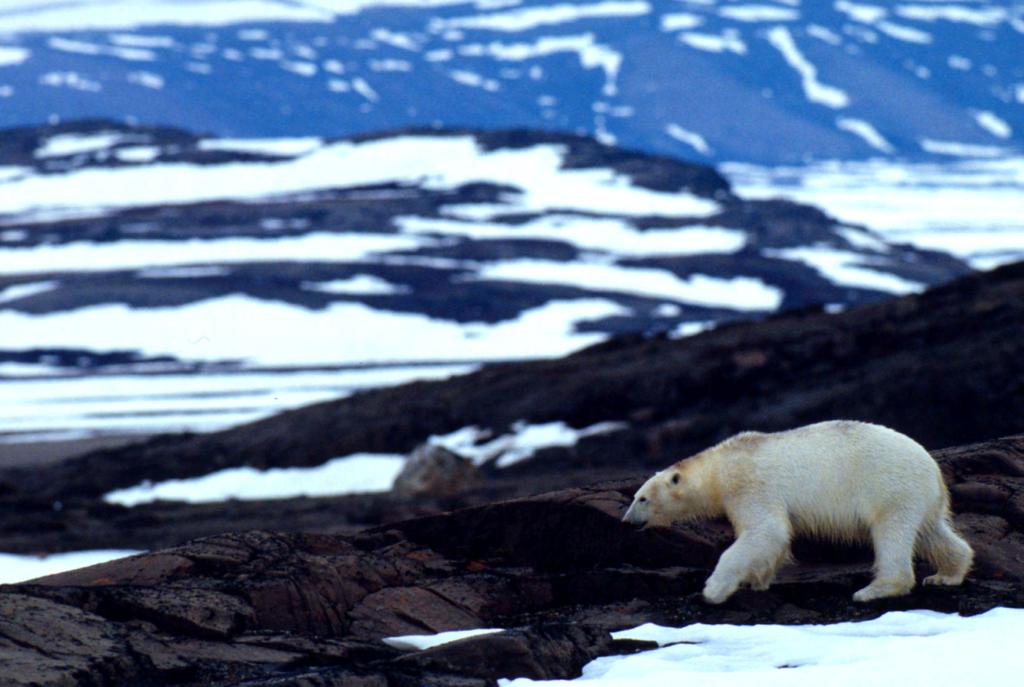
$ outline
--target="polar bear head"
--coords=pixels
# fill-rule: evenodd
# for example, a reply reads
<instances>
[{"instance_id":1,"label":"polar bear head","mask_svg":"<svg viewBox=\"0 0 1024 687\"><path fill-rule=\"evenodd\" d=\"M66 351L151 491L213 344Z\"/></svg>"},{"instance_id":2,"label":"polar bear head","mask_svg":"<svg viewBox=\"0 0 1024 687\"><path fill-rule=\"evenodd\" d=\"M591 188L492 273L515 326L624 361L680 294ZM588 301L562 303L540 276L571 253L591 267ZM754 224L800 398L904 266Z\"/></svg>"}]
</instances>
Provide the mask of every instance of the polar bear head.
<instances>
[{"instance_id":1,"label":"polar bear head","mask_svg":"<svg viewBox=\"0 0 1024 687\"><path fill-rule=\"evenodd\" d=\"M623 517L623 522L645 526L668 526L677 520L697 515L695 506L701 500L679 464L657 473L645 482L636 493L631 505Z\"/></svg>"}]
</instances>

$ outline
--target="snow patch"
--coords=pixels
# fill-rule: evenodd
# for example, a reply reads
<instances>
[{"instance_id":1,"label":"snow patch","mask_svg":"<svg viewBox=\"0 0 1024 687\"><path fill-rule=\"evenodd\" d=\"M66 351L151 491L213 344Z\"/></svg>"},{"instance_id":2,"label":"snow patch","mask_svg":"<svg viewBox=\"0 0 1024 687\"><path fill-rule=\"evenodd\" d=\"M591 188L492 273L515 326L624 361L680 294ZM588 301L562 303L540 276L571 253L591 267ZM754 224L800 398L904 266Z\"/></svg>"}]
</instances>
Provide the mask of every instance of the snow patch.
<instances>
[{"instance_id":1,"label":"snow patch","mask_svg":"<svg viewBox=\"0 0 1024 687\"><path fill-rule=\"evenodd\" d=\"M126 78L128 82L147 88L155 90L159 90L163 89L165 82L164 78L158 74L152 72L142 71L135 71L127 74Z\"/></svg>"},{"instance_id":2,"label":"snow patch","mask_svg":"<svg viewBox=\"0 0 1024 687\"><path fill-rule=\"evenodd\" d=\"M477 29L504 32L518 32L531 30L544 26L567 24L586 19L598 19L643 16L651 11L651 5L645 0L605 0L586 4L562 4L524 8L502 12L446 19L436 19L430 23L431 30L438 33L453 29Z\"/></svg>"},{"instance_id":3,"label":"snow patch","mask_svg":"<svg viewBox=\"0 0 1024 687\"><path fill-rule=\"evenodd\" d=\"M924 31L907 26L898 24L888 21L882 21L875 24L875 28L892 38L910 43L925 45L932 43L933 39L932 35Z\"/></svg>"},{"instance_id":4,"label":"snow patch","mask_svg":"<svg viewBox=\"0 0 1024 687\"><path fill-rule=\"evenodd\" d=\"M839 129L850 132L864 140L871 147L881 152L889 154L895 151L892 145L869 123L863 120L852 118L845 118L841 117L836 120L836 125Z\"/></svg>"},{"instance_id":5,"label":"snow patch","mask_svg":"<svg viewBox=\"0 0 1024 687\"><path fill-rule=\"evenodd\" d=\"M683 303L691 305L757 312L775 310L781 305L783 294L781 290L767 285L758 279L743 276L726 279L697 274L684 279L667 270L652 268L629 267L594 262L588 263L565 263L534 259L520 259L483 265L477 274L466 278L476 280L488 280L561 285Z\"/></svg>"},{"instance_id":6,"label":"snow patch","mask_svg":"<svg viewBox=\"0 0 1024 687\"><path fill-rule=\"evenodd\" d=\"M102 85L97 81L92 80L72 71L54 71L46 73L39 77L39 84L51 87L65 87L80 91L96 93L102 91Z\"/></svg>"},{"instance_id":7,"label":"snow patch","mask_svg":"<svg viewBox=\"0 0 1024 687\"><path fill-rule=\"evenodd\" d=\"M967 617L922 610L889 612L874 620L820 625L711 625L696 623L678 629L649 624L611 634L613 638L655 641L661 648L630 655L600 657L583 667L581 682L599 687L658 687L676 685L691 687L808 687L819 684L834 687L860 687L867 675L887 683L927 684L936 687L955 687L965 684L998 684L1024 670L1024 654L1015 650L1014 640L1024 629L1024 609L997 608L982 614ZM568 681L538 681L522 678L498 680L501 687L526 687L530 685L570 685Z\"/></svg>"},{"instance_id":8,"label":"snow patch","mask_svg":"<svg viewBox=\"0 0 1024 687\"><path fill-rule=\"evenodd\" d=\"M639 230L632 224L620 219L598 218L565 214L555 214L541 217L519 225L488 223L479 219L469 222L432 218L404 217L394 220L403 233L466 237L479 240L511 240L536 239L564 242L582 250L603 252L615 255L639 257L643 256L735 253L746 245L746 232L719 227L687 226L672 228ZM509 210L506 206L486 207L480 210L481 215ZM455 212L465 216L475 206L456 206Z\"/></svg>"},{"instance_id":9,"label":"snow patch","mask_svg":"<svg viewBox=\"0 0 1024 687\"><path fill-rule=\"evenodd\" d=\"M713 34L690 32L685 32L678 34L678 40L692 48L714 53L731 52L738 55L745 55L747 51L747 46L740 36L739 32L734 29L726 29L720 34Z\"/></svg>"},{"instance_id":10,"label":"snow patch","mask_svg":"<svg viewBox=\"0 0 1024 687\"><path fill-rule=\"evenodd\" d=\"M302 289L331 294L356 295L397 295L409 293L410 289L404 286L399 286L373 275L357 274L352 277L324 282L302 282Z\"/></svg>"},{"instance_id":11,"label":"snow patch","mask_svg":"<svg viewBox=\"0 0 1024 687\"><path fill-rule=\"evenodd\" d=\"M22 283L0 288L0 304L12 302L44 293L55 290L60 284L56 281L50 280L45 281Z\"/></svg>"},{"instance_id":12,"label":"snow patch","mask_svg":"<svg viewBox=\"0 0 1024 687\"><path fill-rule=\"evenodd\" d=\"M794 21L800 18L800 12L795 9L780 7L776 5L758 5L729 5L720 8L718 14L725 18L743 22L773 22Z\"/></svg>"},{"instance_id":13,"label":"snow patch","mask_svg":"<svg viewBox=\"0 0 1024 687\"><path fill-rule=\"evenodd\" d=\"M681 12L662 14L660 20L660 29L664 32L669 32L696 28L704 23L704 19L697 15L691 13Z\"/></svg>"},{"instance_id":14,"label":"snow patch","mask_svg":"<svg viewBox=\"0 0 1024 687\"><path fill-rule=\"evenodd\" d=\"M684 128L675 123L670 123L665 128L666 133L673 138L692 147L694 150L703 155L710 155L712 151L705 138L698 133Z\"/></svg>"},{"instance_id":15,"label":"snow patch","mask_svg":"<svg viewBox=\"0 0 1024 687\"><path fill-rule=\"evenodd\" d=\"M89 550L37 556L0 553L0 584L15 584L59 573L99 564L143 553L135 550Z\"/></svg>"},{"instance_id":16,"label":"snow patch","mask_svg":"<svg viewBox=\"0 0 1024 687\"><path fill-rule=\"evenodd\" d=\"M904 18L927 22L945 21L985 27L995 26L1004 22L1009 18L1008 10L1002 8L994 7L974 8L963 5L949 4L936 4L934 5L900 5L895 8L895 13Z\"/></svg>"},{"instance_id":17,"label":"snow patch","mask_svg":"<svg viewBox=\"0 0 1024 687\"><path fill-rule=\"evenodd\" d=\"M811 267L835 285L875 290L898 295L917 293L925 289L925 285L902 278L892 274L871 269L870 259L860 254L821 246L781 249L771 249L763 251L765 256L801 262Z\"/></svg>"},{"instance_id":18,"label":"snow patch","mask_svg":"<svg viewBox=\"0 0 1024 687\"><path fill-rule=\"evenodd\" d=\"M201 477L170 480L157 483L145 482L136 486L109 492L103 498L107 503L130 507L157 501L174 501L190 503L213 503L231 500L254 500L333 496L356 493L387 492L405 463L405 455L359 453L331 460L319 466L306 468L274 468L259 470L247 466L221 470Z\"/></svg>"},{"instance_id":19,"label":"snow patch","mask_svg":"<svg viewBox=\"0 0 1024 687\"><path fill-rule=\"evenodd\" d=\"M63 157L95 152L108 149L125 140L125 136L119 132L99 132L91 134L60 134L49 137L33 154L36 159L44 159L56 157ZM1 184L4 179L0 179Z\"/></svg>"},{"instance_id":20,"label":"snow patch","mask_svg":"<svg viewBox=\"0 0 1024 687\"><path fill-rule=\"evenodd\" d=\"M316 137L298 137L296 138L218 139L204 139L199 141L198 148L204 151L221 151L247 153L261 155L287 157L298 157L309 153L323 146L323 139Z\"/></svg>"},{"instance_id":21,"label":"snow patch","mask_svg":"<svg viewBox=\"0 0 1024 687\"><path fill-rule=\"evenodd\" d=\"M300 261L344 262L366 260L379 253L400 250L412 250L433 244L425 238L384 234L314 232L299 236L269 239L240 237L224 239L154 240L124 240L113 243L79 242L23 248L0 248L0 274L29 274L53 271L100 271L150 268L211 263L229 264L251 262Z\"/></svg>"},{"instance_id":22,"label":"snow patch","mask_svg":"<svg viewBox=\"0 0 1024 687\"><path fill-rule=\"evenodd\" d=\"M8 46L0 45L0 67L19 65L27 60L31 55L31 51L25 48L14 46Z\"/></svg>"},{"instance_id":23,"label":"snow patch","mask_svg":"<svg viewBox=\"0 0 1024 687\"><path fill-rule=\"evenodd\" d=\"M115 46L105 46L87 42L59 37L51 37L47 43L48 47L58 51L78 54L110 56L129 61L153 61L157 59L156 53L151 50L137 47Z\"/></svg>"},{"instance_id":24,"label":"snow patch","mask_svg":"<svg viewBox=\"0 0 1024 687\"><path fill-rule=\"evenodd\" d=\"M579 323L630 314L629 310L611 300L596 298L550 301L538 307L526 309L513 319L495 323L478 322L464 323L436 319L420 314L377 310L357 302L337 302L315 311L288 304L235 295L209 299L185 306L134 310L122 304L97 305L66 312L36 315L0 310L0 326L7 349L31 349L41 341L60 341L64 347L106 351L110 345L110 332L118 332L118 347L150 357L169 355L181 360L244 360L251 365L281 366L381 364L399 362L472 362L561 356L606 339L603 333L576 331ZM252 328L239 323L259 323L259 336L253 336Z\"/></svg>"},{"instance_id":25,"label":"snow patch","mask_svg":"<svg viewBox=\"0 0 1024 687\"><path fill-rule=\"evenodd\" d=\"M1007 139L1011 137L1012 133L1012 127L1004 120L991 111L976 111L972 113L977 124L994 136L1001 139Z\"/></svg>"},{"instance_id":26,"label":"snow patch","mask_svg":"<svg viewBox=\"0 0 1024 687\"><path fill-rule=\"evenodd\" d=\"M473 637L496 633L505 631L499 627L494 629L478 629L450 631L427 635L410 635L387 637L381 638L384 643L401 650L419 651Z\"/></svg>"},{"instance_id":27,"label":"snow patch","mask_svg":"<svg viewBox=\"0 0 1024 687\"><path fill-rule=\"evenodd\" d=\"M581 438L620 431L628 426L623 422L602 422L577 430L560 421L538 424L530 424L524 421L517 421L511 428L511 432L492 438L492 433L474 426L465 427L448 434L431 436L427 443L443 447L469 459L476 465L481 465L494 461L497 468L504 468L531 458L538 451L546 448L575 446Z\"/></svg>"},{"instance_id":28,"label":"snow patch","mask_svg":"<svg viewBox=\"0 0 1024 687\"><path fill-rule=\"evenodd\" d=\"M534 43L513 43L491 42L487 44L468 44L460 47L459 54L466 56L487 56L504 61L523 61L562 52L577 52L581 66L586 69L600 68L604 71L606 80L603 92L607 95L614 95L617 90L616 81L622 61L622 55L609 47L596 43L593 33L579 35L549 36L538 38Z\"/></svg>"},{"instance_id":29,"label":"snow patch","mask_svg":"<svg viewBox=\"0 0 1024 687\"><path fill-rule=\"evenodd\" d=\"M948 141L940 141L926 138L919 141L922 149L930 153L955 157L972 158L994 158L1004 156L1006 149L999 147Z\"/></svg>"}]
</instances>

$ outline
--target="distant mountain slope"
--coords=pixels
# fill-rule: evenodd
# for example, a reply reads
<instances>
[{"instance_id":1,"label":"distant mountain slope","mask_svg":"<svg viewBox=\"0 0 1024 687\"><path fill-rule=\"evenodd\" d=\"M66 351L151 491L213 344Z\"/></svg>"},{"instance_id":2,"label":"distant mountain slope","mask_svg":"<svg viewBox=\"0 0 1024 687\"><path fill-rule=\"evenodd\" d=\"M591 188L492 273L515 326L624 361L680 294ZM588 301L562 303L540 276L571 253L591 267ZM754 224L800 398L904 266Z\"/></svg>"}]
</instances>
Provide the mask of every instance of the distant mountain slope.
<instances>
[{"instance_id":1,"label":"distant mountain slope","mask_svg":"<svg viewBox=\"0 0 1024 687\"><path fill-rule=\"evenodd\" d=\"M608 142L671 155L768 163L796 163L811 158L994 156L1021 152L1024 127L1024 12L1019 3L986 0L873 3L851 2L675 0L341 0L269 0L247 3L201 0L191 2L102 0L19 0L0 7L0 126L35 124L49 118L115 117L144 122L173 122L187 128L227 136L343 135L413 126L553 129L588 133Z\"/></svg>"}]
</instances>

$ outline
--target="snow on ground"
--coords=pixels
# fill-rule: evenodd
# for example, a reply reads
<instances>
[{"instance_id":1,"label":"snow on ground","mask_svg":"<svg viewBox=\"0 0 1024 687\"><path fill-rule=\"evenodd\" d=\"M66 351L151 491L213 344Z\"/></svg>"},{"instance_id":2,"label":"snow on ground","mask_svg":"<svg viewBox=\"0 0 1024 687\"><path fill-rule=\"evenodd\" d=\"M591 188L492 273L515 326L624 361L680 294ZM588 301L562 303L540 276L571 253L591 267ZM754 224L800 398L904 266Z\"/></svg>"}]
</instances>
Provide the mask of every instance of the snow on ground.
<instances>
[{"instance_id":1,"label":"snow on ground","mask_svg":"<svg viewBox=\"0 0 1024 687\"><path fill-rule=\"evenodd\" d=\"M523 420L513 424L511 432L495 437L488 431L475 426L465 427L448 434L431 436L427 442L444 447L481 465L496 459L495 466L503 468L531 458L537 451L545 448L574 446L581 438L618 431L627 427L623 422L602 422L577 430L560 421L532 425Z\"/></svg>"},{"instance_id":2,"label":"snow on ground","mask_svg":"<svg viewBox=\"0 0 1024 687\"><path fill-rule=\"evenodd\" d=\"M41 147L35 150L34 157L40 159L68 156L108 149L125 139L125 135L120 132L101 132L93 134L60 134L49 137Z\"/></svg>"},{"instance_id":3,"label":"snow on ground","mask_svg":"<svg viewBox=\"0 0 1024 687\"><path fill-rule=\"evenodd\" d=\"M778 26L769 30L766 35L768 40L782 55L785 60L801 77L805 95L808 101L836 109L844 108L849 104L850 98L842 89L824 84L818 80L818 68L808 60L799 49L792 35L788 29L782 26Z\"/></svg>"},{"instance_id":4,"label":"snow on ground","mask_svg":"<svg viewBox=\"0 0 1024 687\"><path fill-rule=\"evenodd\" d=\"M263 239L240 237L222 239L154 240L124 240L113 243L80 242L19 248L0 248L0 274L30 274L54 271L80 272L137 269L149 273L155 268L187 266L191 269L200 269L204 263L226 264L237 263L295 261L338 262L366 261L379 253L424 248L434 243L424 237L374 233L338 233L314 232L298 236Z\"/></svg>"},{"instance_id":5,"label":"snow on ground","mask_svg":"<svg viewBox=\"0 0 1024 687\"><path fill-rule=\"evenodd\" d=\"M697 152L703 155L708 155L712 153L712 150L703 136L696 132L684 128L675 123L671 123L665 126L665 132L673 138L690 146Z\"/></svg>"},{"instance_id":6,"label":"snow on ground","mask_svg":"<svg viewBox=\"0 0 1024 687\"><path fill-rule=\"evenodd\" d=\"M300 156L316 150L323 145L323 140L317 137L298 137L293 138L227 139L205 139L198 142L199 149L207 151L224 151L288 157Z\"/></svg>"},{"instance_id":7,"label":"snow on ground","mask_svg":"<svg viewBox=\"0 0 1024 687\"><path fill-rule=\"evenodd\" d=\"M534 7L520 8L499 12L446 19L438 19L431 23L431 29L437 32L442 32L449 29L473 29L503 32L518 32L531 30L544 26L566 24L584 19L605 18L609 19L647 15L651 10L650 4L644 0L606 0L584 4L570 4L566 3Z\"/></svg>"},{"instance_id":8,"label":"snow on ground","mask_svg":"<svg viewBox=\"0 0 1024 687\"><path fill-rule=\"evenodd\" d=\"M836 121L837 128L851 133L859 137L874 149L887 154L894 152L892 145L881 135L873 125L861 119L839 117Z\"/></svg>"},{"instance_id":9,"label":"snow on ground","mask_svg":"<svg viewBox=\"0 0 1024 687\"><path fill-rule=\"evenodd\" d=\"M458 630L425 635L407 635L381 638L383 642L397 649L418 651L473 637L505 631L499 628Z\"/></svg>"},{"instance_id":10,"label":"snow on ground","mask_svg":"<svg viewBox=\"0 0 1024 687\"><path fill-rule=\"evenodd\" d=\"M404 455L362 453L334 459L316 467L259 470L249 467L229 468L199 477L153 483L146 482L132 487L113 491L104 496L105 501L129 507L160 500L206 503L235 499L247 500L289 498L301 496L333 496L354 493L388 491L405 462ZM550 447L575 445L581 438L621 430L623 423L604 422L575 431L560 421L535 425L519 422L514 425L511 433L492 438L478 427L467 427L447 435L431 437L430 442L453 450L479 464L497 459L496 467L506 467L530 458L538 450Z\"/></svg>"},{"instance_id":11,"label":"snow on ground","mask_svg":"<svg viewBox=\"0 0 1024 687\"><path fill-rule=\"evenodd\" d=\"M0 444L83 438L112 432L134 434L183 431L213 431L262 418L295 407L347 396L362 390L424 380L442 379L474 370L473 365L429 365L330 370L207 372L200 374L133 374L128 369L122 374L84 375L57 375L47 366L3 363L0 372Z\"/></svg>"},{"instance_id":12,"label":"snow on ground","mask_svg":"<svg viewBox=\"0 0 1024 687\"><path fill-rule=\"evenodd\" d=\"M408 287L397 285L375 276L364 274L357 274L350 278L334 280L323 282L302 282L302 288L306 290L332 294L365 295L396 295L408 293L412 290Z\"/></svg>"},{"instance_id":13,"label":"snow on ground","mask_svg":"<svg viewBox=\"0 0 1024 687\"><path fill-rule=\"evenodd\" d=\"M43 293L54 290L59 286L59 282L51 280L45 281L23 283L17 284L0 289L0 304L11 302Z\"/></svg>"},{"instance_id":14,"label":"snow on ground","mask_svg":"<svg viewBox=\"0 0 1024 687\"><path fill-rule=\"evenodd\" d=\"M999 608L971 617L920 610L891 612L873 620L822 625L715 625L695 624L676 629L649 624L613 634L614 638L658 641L661 648L630 655L601 657L584 666L582 678L572 681L499 680L501 687L590 684L600 687L775 687L862 687L867 684L951 686L1011 684L1024 670L1024 654L1018 650L1019 638L1024 631L1024 609Z\"/></svg>"},{"instance_id":15,"label":"snow on ground","mask_svg":"<svg viewBox=\"0 0 1024 687\"><path fill-rule=\"evenodd\" d=\"M706 226L688 226L640 230L634 225L621 219L599 218L567 214L551 214L520 224L512 225L480 221L466 222L434 218L406 217L396 219L395 223L404 233L468 237L480 240L507 239L540 239L568 243L582 250L600 251L623 256L693 255L711 253L735 253L746 245L746 233L740 230ZM493 210L497 214L509 211L505 206L484 206L463 205L445 209L447 213L463 215L477 213L483 215Z\"/></svg>"},{"instance_id":16,"label":"snow on ground","mask_svg":"<svg viewBox=\"0 0 1024 687\"><path fill-rule=\"evenodd\" d=\"M142 26L161 25L180 25L219 26L245 22L270 21L327 22L333 18L333 14L314 8L312 3L287 3L274 0L198 0L188 12L181 12L181 3L176 0L71 0L55 3L51 0L5 0L0 10L0 24L5 32L12 33L134 29ZM364 0L364 4L370 4L373 0Z\"/></svg>"},{"instance_id":17,"label":"snow on ground","mask_svg":"<svg viewBox=\"0 0 1024 687\"><path fill-rule=\"evenodd\" d=\"M609 169L562 169L563 146L539 145L521 149L480 150L472 136L410 136L358 143L342 142L322 146L300 157L273 162L200 165L181 163L158 163L143 167L81 169L61 174L31 175L0 179L0 215L9 214L23 221L39 213L59 211L70 215L148 205L168 205L220 200L246 201L342 187L404 182L432 189L450 189L472 182L486 182L520 188L522 193L512 197L520 211L559 209L626 215L708 216L720 210L717 203L691 194L659 192L632 185L629 179Z\"/></svg>"},{"instance_id":18,"label":"snow on ground","mask_svg":"<svg viewBox=\"0 0 1024 687\"><path fill-rule=\"evenodd\" d=\"M576 332L578 323L626 314L630 311L610 300L595 298L554 301L523 311L517 318L496 323L463 323L433 319L422 314L379 311L359 303L336 302L316 312L282 303L236 295L205 300L181 307L132 309L122 304L92 306L68 312L34 315L0 309L0 331L4 332L4 346L14 350L35 348L40 341L59 341L63 347L102 351L110 348L110 332L118 332L117 348L137 351L146 356L170 355L182 360L242 360L251 365L288 366L332 365L407 362L510 360L563 355L604 340L604 334Z\"/></svg>"},{"instance_id":19,"label":"snow on ground","mask_svg":"<svg viewBox=\"0 0 1024 687\"><path fill-rule=\"evenodd\" d=\"M31 52L27 49L15 46L10 46L0 45L0 67L5 66L11 66L20 64L25 61L31 56Z\"/></svg>"},{"instance_id":20,"label":"snow on ground","mask_svg":"<svg viewBox=\"0 0 1024 687\"><path fill-rule=\"evenodd\" d=\"M0 553L0 584L12 584L62 572L90 566L141 553L133 550L91 550L83 551L36 556Z\"/></svg>"},{"instance_id":21,"label":"snow on ground","mask_svg":"<svg viewBox=\"0 0 1024 687\"><path fill-rule=\"evenodd\" d=\"M747 51L747 46L740 36L739 32L734 29L726 29L720 34L714 34L694 32L683 32L677 35L678 40L692 48L708 52L716 53L731 52L738 55L745 55Z\"/></svg>"},{"instance_id":22,"label":"snow on ground","mask_svg":"<svg viewBox=\"0 0 1024 687\"><path fill-rule=\"evenodd\" d=\"M781 304L784 292L756 278L744 277L722 278L696 274L684 279L669 271L653 268L626 267L598 262L567 263L534 259L518 259L482 265L477 274L466 279L507 281L574 286L592 290L627 294L709 307L720 307L743 311L776 310Z\"/></svg>"},{"instance_id":23,"label":"snow on ground","mask_svg":"<svg viewBox=\"0 0 1024 687\"><path fill-rule=\"evenodd\" d=\"M195 478L166 481L154 484L147 482L133 487L112 491L104 496L105 502L129 507L161 500L194 503L212 503L231 499L246 500L278 499L300 497L334 496L353 493L387 492L405 463L405 455L360 453L334 459L318 466L306 468L273 468L261 471L250 467L229 468Z\"/></svg>"},{"instance_id":24,"label":"snow on ground","mask_svg":"<svg viewBox=\"0 0 1024 687\"><path fill-rule=\"evenodd\" d=\"M926 288L924 284L907 280L892 274L881 272L871 269L871 259L857 253L838 250L822 246L769 250L762 251L766 256L780 258L804 263L818 271L821 275L836 285L876 290L898 295L920 292Z\"/></svg>"},{"instance_id":25,"label":"snow on ground","mask_svg":"<svg viewBox=\"0 0 1024 687\"><path fill-rule=\"evenodd\" d=\"M938 164L915 164L877 160L861 162L821 162L802 167L769 168L735 163L724 165L723 170L733 183L738 194L754 198L783 196L818 206L843 221L867 225L888 241L909 243L920 248L947 251L964 259L978 269L985 269L1024 258L1024 157L994 160L977 159Z\"/></svg>"}]
</instances>

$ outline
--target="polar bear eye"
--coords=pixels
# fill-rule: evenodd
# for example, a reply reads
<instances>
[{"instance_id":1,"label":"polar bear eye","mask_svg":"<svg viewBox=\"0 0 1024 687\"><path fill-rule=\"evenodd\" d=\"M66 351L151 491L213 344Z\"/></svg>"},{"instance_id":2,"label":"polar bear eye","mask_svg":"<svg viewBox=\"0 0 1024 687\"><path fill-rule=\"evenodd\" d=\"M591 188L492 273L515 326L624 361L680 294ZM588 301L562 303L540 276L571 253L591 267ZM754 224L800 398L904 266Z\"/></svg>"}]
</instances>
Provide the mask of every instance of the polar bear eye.
<instances>
[{"instance_id":1,"label":"polar bear eye","mask_svg":"<svg viewBox=\"0 0 1024 687\"><path fill-rule=\"evenodd\" d=\"M678 484L680 480L680 475L677 473L673 475L672 480L671 479L672 484Z\"/></svg>"},{"instance_id":2,"label":"polar bear eye","mask_svg":"<svg viewBox=\"0 0 1024 687\"><path fill-rule=\"evenodd\" d=\"M641 503L646 503L648 499L646 498L648 497L641 497L637 500Z\"/></svg>"}]
</instances>

